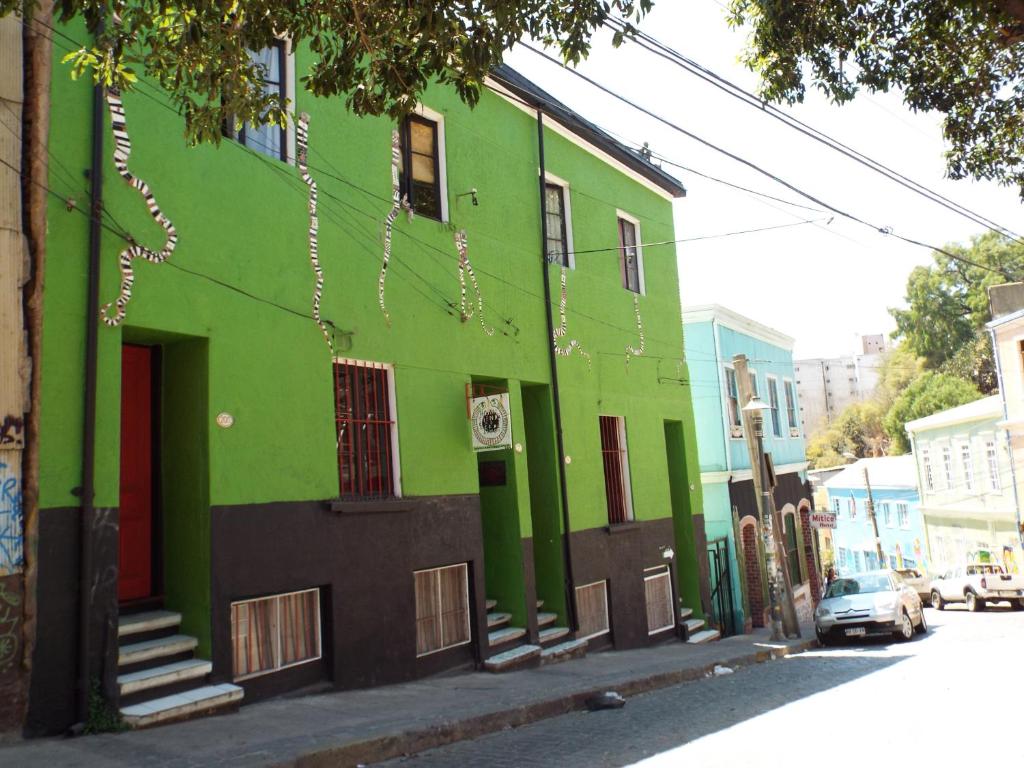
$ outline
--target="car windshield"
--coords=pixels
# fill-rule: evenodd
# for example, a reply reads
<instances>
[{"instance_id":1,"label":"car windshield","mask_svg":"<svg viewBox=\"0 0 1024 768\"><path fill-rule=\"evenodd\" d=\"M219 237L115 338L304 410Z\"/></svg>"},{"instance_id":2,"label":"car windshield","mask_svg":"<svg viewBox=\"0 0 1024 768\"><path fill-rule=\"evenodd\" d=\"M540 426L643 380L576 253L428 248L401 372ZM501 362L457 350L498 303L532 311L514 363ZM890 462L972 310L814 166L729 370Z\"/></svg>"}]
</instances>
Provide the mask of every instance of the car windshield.
<instances>
[{"instance_id":1,"label":"car windshield","mask_svg":"<svg viewBox=\"0 0 1024 768\"><path fill-rule=\"evenodd\" d=\"M884 574L860 574L853 576L837 579L829 588L826 594L826 598L840 597L849 595L891 591L891 586L888 576Z\"/></svg>"}]
</instances>

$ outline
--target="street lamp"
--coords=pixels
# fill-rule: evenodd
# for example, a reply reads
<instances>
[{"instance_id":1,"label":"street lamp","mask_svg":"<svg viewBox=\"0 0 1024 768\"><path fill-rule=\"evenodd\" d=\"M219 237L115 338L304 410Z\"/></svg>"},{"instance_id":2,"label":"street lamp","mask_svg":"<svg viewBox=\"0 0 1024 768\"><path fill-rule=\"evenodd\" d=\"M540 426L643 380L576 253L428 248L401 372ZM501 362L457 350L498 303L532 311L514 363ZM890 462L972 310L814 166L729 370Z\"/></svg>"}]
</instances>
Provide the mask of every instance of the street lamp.
<instances>
[{"instance_id":1,"label":"street lamp","mask_svg":"<svg viewBox=\"0 0 1024 768\"><path fill-rule=\"evenodd\" d=\"M770 490L768 485L767 468L764 456L763 437L764 411L771 407L754 394L741 410L750 416L757 447L758 472L761 478L761 501L762 535L764 544L770 608L771 626L771 641L781 641L785 639L782 623L781 592L779 569L776 563L776 552L771 515Z\"/></svg>"},{"instance_id":2,"label":"street lamp","mask_svg":"<svg viewBox=\"0 0 1024 768\"><path fill-rule=\"evenodd\" d=\"M866 465L863 468L863 475L866 488L866 508L868 517L872 524L879 567L881 569L886 567L886 560L881 541L874 504L868 469ZM842 456L856 460L857 458L852 452L844 452Z\"/></svg>"}]
</instances>

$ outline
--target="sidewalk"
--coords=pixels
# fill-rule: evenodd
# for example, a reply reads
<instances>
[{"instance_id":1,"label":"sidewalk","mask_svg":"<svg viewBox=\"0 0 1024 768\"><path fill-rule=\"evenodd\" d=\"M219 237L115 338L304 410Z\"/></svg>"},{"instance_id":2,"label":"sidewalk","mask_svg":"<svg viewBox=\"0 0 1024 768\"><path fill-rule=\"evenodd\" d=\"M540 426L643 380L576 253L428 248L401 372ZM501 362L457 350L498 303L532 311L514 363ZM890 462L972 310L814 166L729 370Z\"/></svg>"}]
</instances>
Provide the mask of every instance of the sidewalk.
<instances>
[{"instance_id":1,"label":"sidewalk","mask_svg":"<svg viewBox=\"0 0 1024 768\"><path fill-rule=\"evenodd\" d=\"M39 739L0 747L0 766L86 768L93 766L141 766L165 768L212 766L292 766L296 768L335 768L379 761L580 709L592 694L611 689L628 696L704 677L717 664L737 668L795 653L817 645L812 626L803 626L802 639L772 644L765 629L703 645L675 643L631 651L606 652L536 669L498 675L474 672L370 689L277 699L242 707L238 713L138 731L67 739Z\"/></svg>"}]
</instances>

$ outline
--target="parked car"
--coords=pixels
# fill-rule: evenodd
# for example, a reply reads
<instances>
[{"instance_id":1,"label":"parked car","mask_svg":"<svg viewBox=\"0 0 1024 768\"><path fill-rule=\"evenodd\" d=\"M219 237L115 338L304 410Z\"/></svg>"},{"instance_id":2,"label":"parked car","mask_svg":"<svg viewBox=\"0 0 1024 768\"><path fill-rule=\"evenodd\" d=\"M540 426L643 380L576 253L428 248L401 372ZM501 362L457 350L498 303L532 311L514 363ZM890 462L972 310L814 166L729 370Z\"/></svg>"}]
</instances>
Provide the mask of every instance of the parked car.
<instances>
[{"instance_id":1,"label":"parked car","mask_svg":"<svg viewBox=\"0 0 1024 768\"><path fill-rule=\"evenodd\" d=\"M1024 577L1007 573L1002 565L990 558L987 562L974 561L950 570L931 582L931 604L940 610L944 608L946 603L957 602L965 602L969 611L983 611L989 602L1006 601L1016 610L1024 609Z\"/></svg>"},{"instance_id":2,"label":"parked car","mask_svg":"<svg viewBox=\"0 0 1024 768\"><path fill-rule=\"evenodd\" d=\"M915 590L924 604L928 604L931 598L931 579L921 570L917 568L902 568L895 571L902 578L904 582Z\"/></svg>"},{"instance_id":3,"label":"parked car","mask_svg":"<svg viewBox=\"0 0 1024 768\"><path fill-rule=\"evenodd\" d=\"M888 570L878 570L838 578L829 587L815 612L815 632L823 646L842 639L882 635L891 635L902 641L911 641L915 632L923 634L928 630L922 602L915 589L906 584L896 572Z\"/></svg>"}]
</instances>

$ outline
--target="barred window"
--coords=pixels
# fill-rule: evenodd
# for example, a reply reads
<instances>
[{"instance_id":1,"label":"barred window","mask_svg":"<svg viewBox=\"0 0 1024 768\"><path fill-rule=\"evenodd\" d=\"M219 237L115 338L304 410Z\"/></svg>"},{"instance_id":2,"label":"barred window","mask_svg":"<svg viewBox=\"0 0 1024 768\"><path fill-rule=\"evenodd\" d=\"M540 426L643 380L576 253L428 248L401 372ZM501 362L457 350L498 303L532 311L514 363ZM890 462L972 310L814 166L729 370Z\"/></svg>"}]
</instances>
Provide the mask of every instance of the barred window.
<instances>
[{"instance_id":1,"label":"barred window","mask_svg":"<svg viewBox=\"0 0 1024 768\"><path fill-rule=\"evenodd\" d=\"M624 421L623 417L599 416L600 430L608 516L609 524L623 523L633 518L629 472Z\"/></svg>"},{"instance_id":2,"label":"barred window","mask_svg":"<svg viewBox=\"0 0 1024 768\"><path fill-rule=\"evenodd\" d=\"M397 433L392 404L393 394L390 367L383 364L338 360L334 365L340 496L344 498L386 498L399 495L396 479L397 462Z\"/></svg>"}]
</instances>

